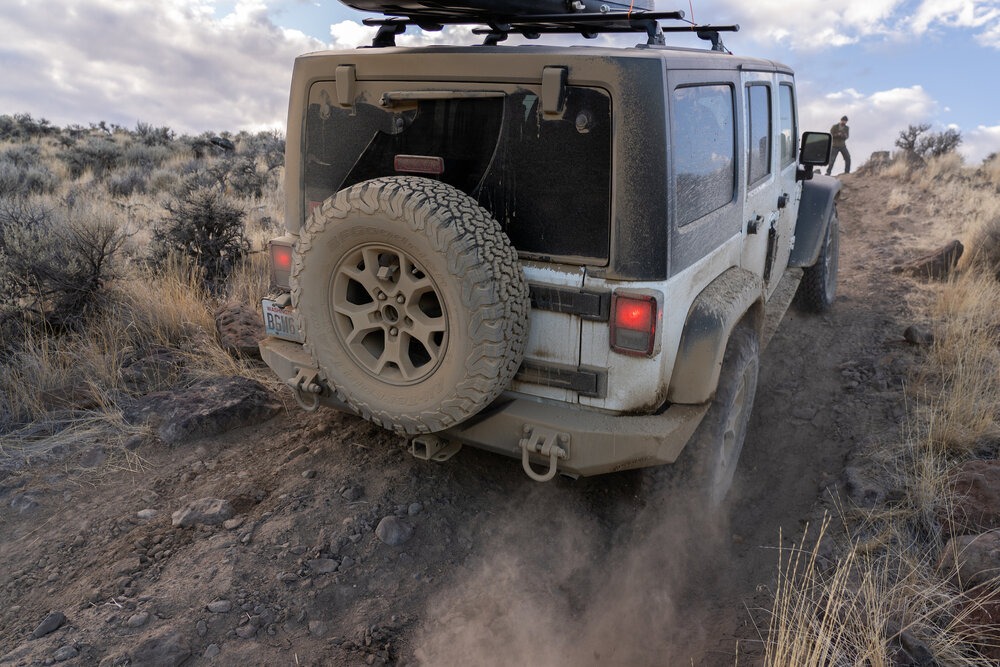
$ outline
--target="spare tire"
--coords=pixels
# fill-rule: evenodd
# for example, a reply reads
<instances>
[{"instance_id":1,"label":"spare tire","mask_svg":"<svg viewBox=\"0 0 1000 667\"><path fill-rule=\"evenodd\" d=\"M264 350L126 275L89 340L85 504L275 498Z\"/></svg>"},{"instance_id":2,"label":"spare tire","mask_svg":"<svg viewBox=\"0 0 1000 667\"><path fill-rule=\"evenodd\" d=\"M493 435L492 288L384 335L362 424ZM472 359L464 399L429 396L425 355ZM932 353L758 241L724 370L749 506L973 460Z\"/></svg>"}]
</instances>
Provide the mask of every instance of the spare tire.
<instances>
[{"instance_id":1,"label":"spare tire","mask_svg":"<svg viewBox=\"0 0 1000 667\"><path fill-rule=\"evenodd\" d=\"M384 177L363 182L337 193L315 209L299 236L291 277L292 301L299 313L307 350L337 397L368 419L403 435L442 431L478 413L507 386L520 365L527 335L528 289L514 249L498 223L474 199L447 184L419 177Z\"/></svg>"}]
</instances>

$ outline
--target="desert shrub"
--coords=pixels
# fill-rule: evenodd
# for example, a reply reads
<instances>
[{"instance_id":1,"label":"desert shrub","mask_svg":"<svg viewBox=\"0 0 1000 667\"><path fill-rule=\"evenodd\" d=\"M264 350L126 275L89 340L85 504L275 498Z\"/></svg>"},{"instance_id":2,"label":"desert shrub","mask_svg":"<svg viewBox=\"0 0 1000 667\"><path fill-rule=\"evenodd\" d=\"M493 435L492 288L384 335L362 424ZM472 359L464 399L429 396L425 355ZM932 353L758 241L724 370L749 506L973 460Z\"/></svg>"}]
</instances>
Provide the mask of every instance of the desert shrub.
<instances>
[{"instance_id":1,"label":"desert shrub","mask_svg":"<svg viewBox=\"0 0 1000 667\"><path fill-rule=\"evenodd\" d=\"M108 180L107 184L109 193L115 197L126 197L136 194L142 194L146 193L148 180L147 171L143 169L134 167L123 170L119 170L112 174Z\"/></svg>"},{"instance_id":2,"label":"desert shrub","mask_svg":"<svg viewBox=\"0 0 1000 667\"><path fill-rule=\"evenodd\" d=\"M170 148L164 145L139 143L135 142L125 148L122 153L121 163L128 166L137 167L150 171L154 168L158 167L164 163L172 154Z\"/></svg>"},{"instance_id":3,"label":"desert shrub","mask_svg":"<svg viewBox=\"0 0 1000 667\"><path fill-rule=\"evenodd\" d=\"M45 167L40 165L24 166L20 167L12 163L0 161L0 196L27 196L33 194L52 193L58 184L58 179Z\"/></svg>"},{"instance_id":4,"label":"desert shrub","mask_svg":"<svg viewBox=\"0 0 1000 667\"><path fill-rule=\"evenodd\" d=\"M113 259L125 240L112 220L83 215L78 217L42 204L35 199L5 197L0 199L0 321L21 320L55 330L72 329L83 323L98 304L104 285L113 275Z\"/></svg>"},{"instance_id":5,"label":"desert shrub","mask_svg":"<svg viewBox=\"0 0 1000 667\"><path fill-rule=\"evenodd\" d=\"M264 131L253 134L245 133L239 137L240 152L244 155L259 159L265 164L268 171L284 165L285 140L278 131Z\"/></svg>"},{"instance_id":6,"label":"desert shrub","mask_svg":"<svg viewBox=\"0 0 1000 667\"><path fill-rule=\"evenodd\" d=\"M173 130L166 126L160 127L155 127L150 124L140 122L137 123L134 135L141 143L147 146L167 146L172 142L175 136Z\"/></svg>"},{"instance_id":7,"label":"desert shrub","mask_svg":"<svg viewBox=\"0 0 1000 667\"><path fill-rule=\"evenodd\" d=\"M24 113L9 115L0 115L0 140L25 140L58 134L60 130L53 126L47 119L41 118L36 120L30 114Z\"/></svg>"},{"instance_id":8,"label":"desert shrub","mask_svg":"<svg viewBox=\"0 0 1000 667\"><path fill-rule=\"evenodd\" d=\"M180 184L181 180L178 174L173 170L160 168L153 170L150 176L148 184L148 191L152 193L162 192L174 190Z\"/></svg>"},{"instance_id":9,"label":"desert shrub","mask_svg":"<svg viewBox=\"0 0 1000 667\"><path fill-rule=\"evenodd\" d=\"M928 133L931 126L927 123L917 125L910 125L907 129L900 132L894 144L903 151L904 155L912 159L919 158L924 160L949 154L957 150L962 141L960 132L954 128L950 128L942 132Z\"/></svg>"},{"instance_id":10,"label":"desert shrub","mask_svg":"<svg viewBox=\"0 0 1000 667\"><path fill-rule=\"evenodd\" d=\"M929 134L921 138L918 147L918 152L925 157L938 157L950 154L957 150L962 141L961 135L959 131L953 128L950 128L942 132Z\"/></svg>"},{"instance_id":11,"label":"desert shrub","mask_svg":"<svg viewBox=\"0 0 1000 667\"><path fill-rule=\"evenodd\" d=\"M216 291L249 250L249 244L245 236L244 223L245 212L231 202L216 188L201 188L189 190L177 200L164 204L169 218L154 231L151 256L154 266L163 267L170 261L179 258L190 262L198 268L205 283L211 290Z\"/></svg>"},{"instance_id":12,"label":"desert shrub","mask_svg":"<svg viewBox=\"0 0 1000 667\"><path fill-rule=\"evenodd\" d=\"M251 157L244 156L228 162L223 165L226 172L223 178L231 191L238 196L259 199L263 194L269 180L269 173L258 169L256 161Z\"/></svg>"},{"instance_id":13,"label":"desert shrub","mask_svg":"<svg viewBox=\"0 0 1000 667\"><path fill-rule=\"evenodd\" d=\"M6 162L18 167L29 167L38 165L41 159L41 148L36 144L15 144L4 150L0 155L0 162Z\"/></svg>"},{"instance_id":14,"label":"desert shrub","mask_svg":"<svg viewBox=\"0 0 1000 667\"><path fill-rule=\"evenodd\" d=\"M41 153L39 147L34 144L19 144L8 148L0 154L0 196L6 196L51 193L58 184L58 180L47 167L41 164Z\"/></svg>"},{"instance_id":15,"label":"desert shrub","mask_svg":"<svg viewBox=\"0 0 1000 667\"><path fill-rule=\"evenodd\" d=\"M59 156L67 165L71 178L79 178L85 171L90 170L97 179L102 180L107 174L118 166L122 159L123 149L119 144L109 138L99 137L90 137L83 141L63 150Z\"/></svg>"}]
</instances>

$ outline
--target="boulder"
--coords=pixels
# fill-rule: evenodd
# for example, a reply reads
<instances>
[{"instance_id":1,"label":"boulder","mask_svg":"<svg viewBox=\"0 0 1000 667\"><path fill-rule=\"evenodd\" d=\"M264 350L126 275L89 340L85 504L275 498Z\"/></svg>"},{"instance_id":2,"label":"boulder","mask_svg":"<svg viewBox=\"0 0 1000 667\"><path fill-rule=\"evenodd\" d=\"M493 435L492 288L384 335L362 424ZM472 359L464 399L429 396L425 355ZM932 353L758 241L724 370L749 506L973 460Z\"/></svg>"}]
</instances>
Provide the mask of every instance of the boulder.
<instances>
[{"instance_id":1,"label":"boulder","mask_svg":"<svg viewBox=\"0 0 1000 667\"><path fill-rule=\"evenodd\" d=\"M1000 577L1000 531L991 531L977 535L964 535L952 538L946 543L938 563L938 572L962 590L967 590L990 582Z\"/></svg>"},{"instance_id":2,"label":"boulder","mask_svg":"<svg viewBox=\"0 0 1000 667\"><path fill-rule=\"evenodd\" d=\"M976 534L1000 528L1000 461L973 460L962 464L951 479L951 495L955 500L950 524L952 534L959 535L970 533Z\"/></svg>"},{"instance_id":3,"label":"boulder","mask_svg":"<svg viewBox=\"0 0 1000 667\"><path fill-rule=\"evenodd\" d=\"M255 309L245 304L233 302L222 306L215 311L215 320L217 336L221 347L234 356L260 358L258 342L265 337L263 324L260 313Z\"/></svg>"},{"instance_id":4,"label":"boulder","mask_svg":"<svg viewBox=\"0 0 1000 667\"><path fill-rule=\"evenodd\" d=\"M964 251L964 245L959 240L954 240L936 250L896 267L895 271L908 273L917 277L943 280L947 278L954 270Z\"/></svg>"},{"instance_id":5,"label":"boulder","mask_svg":"<svg viewBox=\"0 0 1000 667\"><path fill-rule=\"evenodd\" d=\"M200 381L186 389L156 392L146 395L125 411L125 418L132 424L148 423L153 425L159 438L167 444L175 444L188 440L215 435L242 426L256 424L271 418L280 410L281 404L272 392L258 382L244 377L234 376Z\"/></svg>"}]
</instances>

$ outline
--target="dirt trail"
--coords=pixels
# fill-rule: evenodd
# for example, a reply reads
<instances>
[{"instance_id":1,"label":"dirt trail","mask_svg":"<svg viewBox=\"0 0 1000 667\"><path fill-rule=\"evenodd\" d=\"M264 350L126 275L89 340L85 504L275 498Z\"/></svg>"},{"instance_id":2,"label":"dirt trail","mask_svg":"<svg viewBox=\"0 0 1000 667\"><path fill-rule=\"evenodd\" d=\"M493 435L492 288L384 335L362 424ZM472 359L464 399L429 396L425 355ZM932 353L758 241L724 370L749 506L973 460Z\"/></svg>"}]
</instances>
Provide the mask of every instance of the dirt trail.
<instances>
[{"instance_id":1,"label":"dirt trail","mask_svg":"<svg viewBox=\"0 0 1000 667\"><path fill-rule=\"evenodd\" d=\"M0 664L213 664L733 665L759 662L766 604L774 576L779 529L789 545L829 499L843 493L842 472L849 453L878 439L893 439L903 416L902 377L918 353L903 343L902 332L927 305L927 290L888 267L940 242L928 216L887 212L882 179L854 176L844 178L839 299L830 314L816 318L791 310L764 355L755 410L730 513L710 517L677 499L648 497L641 473L538 484L526 478L518 462L466 448L447 464L430 464L410 458L396 438L358 419L327 412L304 414L290 402L287 413L260 426L173 448L149 445L138 450L147 463L141 473L101 468L87 472L63 461L0 479ZM224 526L172 528L171 513L206 496L230 501L234 515ZM396 547L379 541L373 531L387 515L413 528L412 538ZM33 640L32 633L51 610L67 617L57 630Z\"/></svg>"}]
</instances>

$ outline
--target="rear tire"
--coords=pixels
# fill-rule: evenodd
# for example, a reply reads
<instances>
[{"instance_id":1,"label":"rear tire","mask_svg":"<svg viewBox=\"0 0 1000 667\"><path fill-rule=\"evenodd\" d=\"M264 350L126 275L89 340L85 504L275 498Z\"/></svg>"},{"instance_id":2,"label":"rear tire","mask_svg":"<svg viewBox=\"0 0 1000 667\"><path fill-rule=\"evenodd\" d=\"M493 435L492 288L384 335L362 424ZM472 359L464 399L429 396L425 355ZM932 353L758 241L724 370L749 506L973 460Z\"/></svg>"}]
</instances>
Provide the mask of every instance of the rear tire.
<instances>
[{"instance_id":1,"label":"rear tire","mask_svg":"<svg viewBox=\"0 0 1000 667\"><path fill-rule=\"evenodd\" d=\"M839 258L839 220L835 204L827 225L825 237L816 264L805 269L796 296L797 305L803 310L816 313L823 313L830 309L836 297L836 292Z\"/></svg>"},{"instance_id":2,"label":"rear tire","mask_svg":"<svg viewBox=\"0 0 1000 667\"><path fill-rule=\"evenodd\" d=\"M739 325L732 333L726 350L715 396L709 409L690 441L674 464L655 471L656 475L669 477L669 485L674 492L689 493L693 500L703 503L714 509L722 506L731 488L747 432L758 381L760 348L758 335L751 327Z\"/></svg>"}]
</instances>

